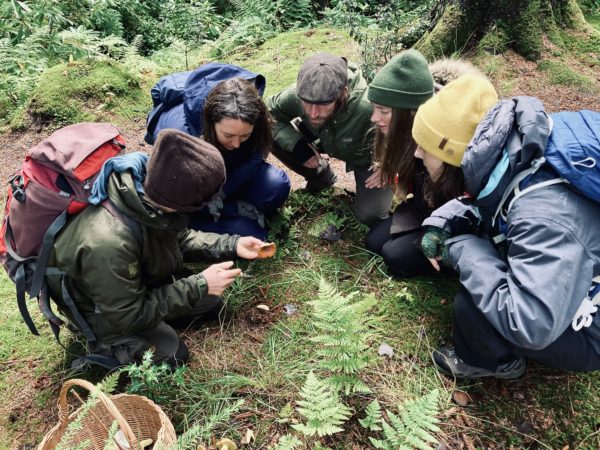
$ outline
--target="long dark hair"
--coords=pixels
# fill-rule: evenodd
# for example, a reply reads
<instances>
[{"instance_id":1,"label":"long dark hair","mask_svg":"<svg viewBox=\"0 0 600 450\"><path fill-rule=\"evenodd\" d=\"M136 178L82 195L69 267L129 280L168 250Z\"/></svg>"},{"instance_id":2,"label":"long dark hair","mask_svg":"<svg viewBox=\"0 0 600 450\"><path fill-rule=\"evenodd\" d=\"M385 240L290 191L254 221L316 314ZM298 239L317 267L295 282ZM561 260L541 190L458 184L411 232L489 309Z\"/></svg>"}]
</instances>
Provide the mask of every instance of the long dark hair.
<instances>
[{"instance_id":1,"label":"long dark hair","mask_svg":"<svg viewBox=\"0 0 600 450\"><path fill-rule=\"evenodd\" d=\"M211 91L206 100L204 108L204 139L218 148L221 148L215 132L215 124L224 118L239 119L253 126L253 130L247 142L252 149L259 149L263 157L268 156L273 140L270 116L266 106L252 83L240 78L232 78L218 83Z\"/></svg>"},{"instance_id":2,"label":"long dark hair","mask_svg":"<svg viewBox=\"0 0 600 450\"><path fill-rule=\"evenodd\" d=\"M378 162L381 168L382 182L391 184L394 189L399 200L405 199L412 180L415 167L415 159L414 154L417 145L412 138L411 132L414 120L414 115L411 110L397 109L392 107L392 115L389 129L387 134L384 134L377 128L374 144L374 160ZM397 178L398 183L394 184Z\"/></svg>"},{"instance_id":3,"label":"long dark hair","mask_svg":"<svg viewBox=\"0 0 600 450\"><path fill-rule=\"evenodd\" d=\"M459 196L464 194L465 189L464 182L464 176L461 168L450 165L444 162L433 178L428 177L424 185L424 198L430 208L438 208L448 201Z\"/></svg>"}]
</instances>

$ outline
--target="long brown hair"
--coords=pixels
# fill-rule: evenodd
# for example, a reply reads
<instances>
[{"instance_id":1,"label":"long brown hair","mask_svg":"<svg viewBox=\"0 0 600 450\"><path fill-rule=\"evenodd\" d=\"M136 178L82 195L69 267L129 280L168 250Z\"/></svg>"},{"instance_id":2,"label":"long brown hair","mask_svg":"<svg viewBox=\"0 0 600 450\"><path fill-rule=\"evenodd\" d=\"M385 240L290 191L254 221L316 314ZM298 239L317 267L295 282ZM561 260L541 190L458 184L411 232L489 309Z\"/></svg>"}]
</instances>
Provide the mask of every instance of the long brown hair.
<instances>
[{"instance_id":1,"label":"long brown hair","mask_svg":"<svg viewBox=\"0 0 600 450\"><path fill-rule=\"evenodd\" d=\"M424 198L430 208L438 208L448 201L459 196L464 194L465 189L464 182L464 176L461 168L450 165L444 162L439 170L435 175L434 179L428 177L424 185Z\"/></svg>"},{"instance_id":2,"label":"long brown hair","mask_svg":"<svg viewBox=\"0 0 600 450\"><path fill-rule=\"evenodd\" d=\"M211 91L206 100L204 108L204 139L218 148L221 148L215 132L215 124L224 118L239 119L253 126L253 130L247 142L254 149L259 149L263 157L268 156L273 140L270 116L266 106L252 82L239 78L232 78L218 83Z\"/></svg>"},{"instance_id":3,"label":"long brown hair","mask_svg":"<svg viewBox=\"0 0 600 450\"><path fill-rule=\"evenodd\" d=\"M396 195L401 201L405 199L412 181L415 165L414 153L417 145L412 138L411 132L414 120L414 115L411 110L400 109L392 108L392 115L389 129L387 134L384 134L377 128L374 144L374 160L378 162L381 169L382 182L391 184L395 191Z\"/></svg>"}]
</instances>

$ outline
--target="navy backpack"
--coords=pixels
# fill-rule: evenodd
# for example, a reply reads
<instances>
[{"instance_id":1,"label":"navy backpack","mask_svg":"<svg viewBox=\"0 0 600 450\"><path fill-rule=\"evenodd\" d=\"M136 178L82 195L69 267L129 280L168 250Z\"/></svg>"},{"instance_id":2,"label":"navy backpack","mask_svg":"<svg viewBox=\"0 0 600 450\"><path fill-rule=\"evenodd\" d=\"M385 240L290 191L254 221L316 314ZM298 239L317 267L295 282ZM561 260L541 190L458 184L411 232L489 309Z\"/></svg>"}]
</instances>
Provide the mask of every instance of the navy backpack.
<instances>
[{"instance_id":1,"label":"navy backpack","mask_svg":"<svg viewBox=\"0 0 600 450\"><path fill-rule=\"evenodd\" d=\"M180 72L162 77L151 89L153 108L147 116L147 132L144 139L149 144L153 144L159 132L164 128L174 128L195 136L201 136L203 127L202 122L204 103L209 93L216 84L224 80L237 77L254 82L259 94L263 95L266 83L264 76L235 65L218 62L213 62L202 65L194 71Z\"/></svg>"}]
</instances>

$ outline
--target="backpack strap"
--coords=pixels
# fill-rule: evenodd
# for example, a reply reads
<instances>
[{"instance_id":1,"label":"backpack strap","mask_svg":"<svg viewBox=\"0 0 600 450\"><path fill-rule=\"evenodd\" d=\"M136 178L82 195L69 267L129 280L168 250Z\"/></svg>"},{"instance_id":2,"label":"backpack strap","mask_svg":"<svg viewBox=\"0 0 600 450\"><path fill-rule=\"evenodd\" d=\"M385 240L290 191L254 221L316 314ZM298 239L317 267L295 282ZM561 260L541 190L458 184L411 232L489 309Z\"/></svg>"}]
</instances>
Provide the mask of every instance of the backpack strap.
<instances>
[{"instance_id":1,"label":"backpack strap","mask_svg":"<svg viewBox=\"0 0 600 450\"><path fill-rule=\"evenodd\" d=\"M55 238L58 232L63 228L67 221L67 211L65 210L56 218L48 228L45 234L39 256L37 260L30 291L30 298L38 297L43 283L49 257L53 248Z\"/></svg>"},{"instance_id":2,"label":"backpack strap","mask_svg":"<svg viewBox=\"0 0 600 450\"><path fill-rule=\"evenodd\" d=\"M102 367L108 370L112 370L117 368L123 365L117 358L112 358L104 355L96 354L89 354L78 357L71 362L71 370L83 370L87 365L92 364Z\"/></svg>"},{"instance_id":3,"label":"backpack strap","mask_svg":"<svg viewBox=\"0 0 600 450\"><path fill-rule=\"evenodd\" d=\"M79 330L84 334L88 342L94 343L97 339L86 320L82 316L77 307L67 288L65 279L68 278L63 274L61 278L61 289L62 297L63 301L69 310L73 317Z\"/></svg>"},{"instance_id":4,"label":"backpack strap","mask_svg":"<svg viewBox=\"0 0 600 450\"><path fill-rule=\"evenodd\" d=\"M495 244L499 244L504 241L506 237L502 223L506 224L508 214L514 203L517 199L530 192L545 187L562 183L569 183L563 178L559 177L534 184L521 189L521 184L525 185L529 179L546 161L543 156L532 161L530 168L524 170L516 175L506 189L497 207L492 219L492 226L495 226L498 219L499 228L501 232L492 238Z\"/></svg>"},{"instance_id":5,"label":"backpack strap","mask_svg":"<svg viewBox=\"0 0 600 450\"><path fill-rule=\"evenodd\" d=\"M26 290L25 285L26 281L25 268L25 264L22 262L20 262L15 274L15 280L17 298L17 302L18 308L21 314L24 321L32 334L39 336L39 332L38 332L28 311L25 298Z\"/></svg>"},{"instance_id":6,"label":"backpack strap","mask_svg":"<svg viewBox=\"0 0 600 450\"><path fill-rule=\"evenodd\" d=\"M76 370L83 369L86 365L91 364L97 365L108 370L112 370L122 365L118 359L103 355L97 354L76 355L64 345L60 339L60 327L65 324L61 319L57 317L51 309L47 288L45 285L40 292L38 303L44 316L48 321L51 329L56 340L59 344L66 352L76 357L71 364L71 369ZM88 324L81 315L67 289L65 280L66 278L65 273L56 268L48 268L45 274L51 276L56 275L61 276L61 288L63 300L72 314L78 328L85 336L88 342L95 343L97 339Z\"/></svg>"}]
</instances>

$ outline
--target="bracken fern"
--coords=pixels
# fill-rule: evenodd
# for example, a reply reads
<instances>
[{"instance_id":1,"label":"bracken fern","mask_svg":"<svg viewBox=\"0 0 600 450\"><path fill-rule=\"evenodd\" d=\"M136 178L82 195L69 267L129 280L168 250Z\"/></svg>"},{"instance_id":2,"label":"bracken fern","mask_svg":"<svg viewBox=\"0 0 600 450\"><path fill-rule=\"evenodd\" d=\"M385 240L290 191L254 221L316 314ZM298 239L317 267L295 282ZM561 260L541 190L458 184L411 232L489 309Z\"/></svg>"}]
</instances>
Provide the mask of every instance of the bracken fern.
<instances>
[{"instance_id":1,"label":"bracken fern","mask_svg":"<svg viewBox=\"0 0 600 450\"><path fill-rule=\"evenodd\" d=\"M294 436L290 435L283 435L279 440L277 444L272 450L295 450L303 444L299 439Z\"/></svg>"},{"instance_id":2,"label":"bracken fern","mask_svg":"<svg viewBox=\"0 0 600 450\"><path fill-rule=\"evenodd\" d=\"M431 448L428 443L436 442L436 438L432 436L429 432L439 432L440 430L436 425L439 421L436 416L438 413L438 403L439 393L437 388L428 394L415 400L406 402L400 416L386 410L390 423L382 419L381 424L383 429L384 439L380 440L370 438L371 442L376 448L386 450L410 450L415 448L423 450L430 450Z\"/></svg>"},{"instance_id":3,"label":"bracken fern","mask_svg":"<svg viewBox=\"0 0 600 450\"><path fill-rule=\"evenodd\" d=\"M382 419L382 414L380 405L377 400L373 400L365 409L365 419L359 419L359 423L366 429L372 431L378 431L382 430L381 426L379 425Z\"/></svg>"},{"instance_id":4,"label":"bracken fern","mask_svg":"<svg viewBox=\"0 0 600 450\"><path fill-rule=\"evenodd\" d=\"M306 423L292 425L293 428L307 436L313 436L316 434L320 436L330 435L343 431L342 424L348 419L351 414L350 409L340 401L336 393L332 391L327 382L318 380L312 371L308 375L305 383L300 393L302 399L296 402L298 406L297 411L306 419Z\"/></svg>"},{"instance_id":5,"label":"bracken fern","mask_svg":"<svg viewBox=\"0 0 600 450\"><path fill-rule=\"evenodd\" d=\"M321 367L334 373L330 379L330 384L348 394L352 392L370 393L369 387L357 378L357 372L366 367L370 359L369 350L369 342L373 340L376 335L372 327L377 319L367 312L377 303L373 295L368 295L362 300L354 302L355 292L343 297L332 285L321 279L319 288L318 299L308 303L313 306L313 322L320 334L310 339L319 345L316 352L321 359Z\"/></svg>"}]
</instances>

